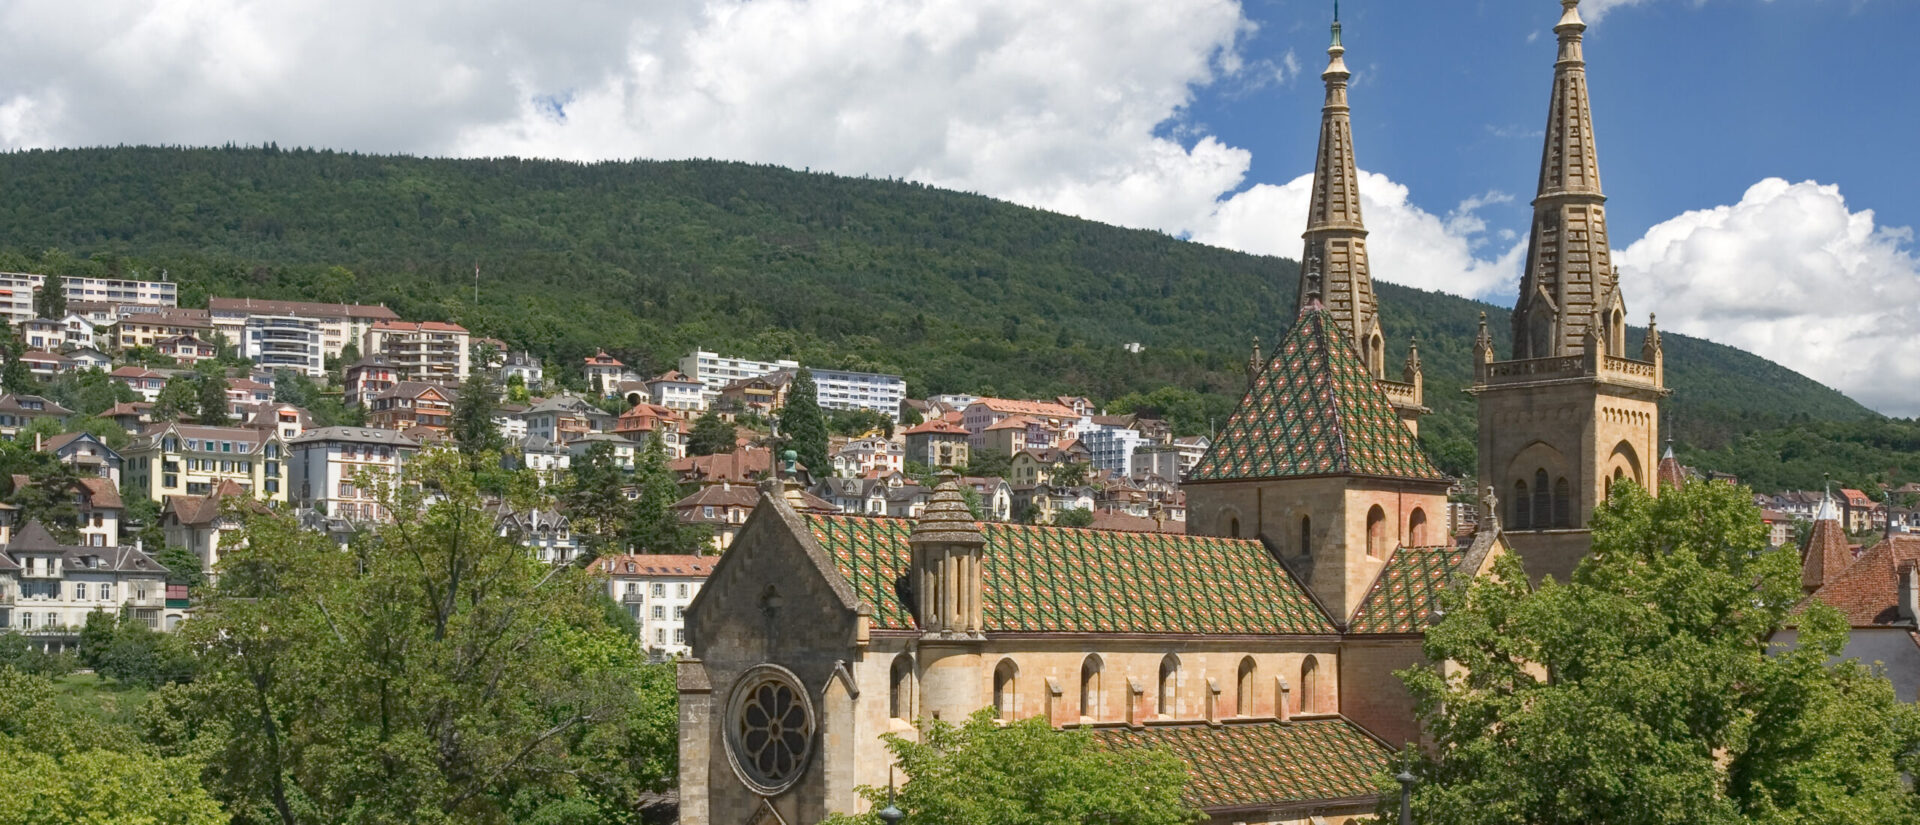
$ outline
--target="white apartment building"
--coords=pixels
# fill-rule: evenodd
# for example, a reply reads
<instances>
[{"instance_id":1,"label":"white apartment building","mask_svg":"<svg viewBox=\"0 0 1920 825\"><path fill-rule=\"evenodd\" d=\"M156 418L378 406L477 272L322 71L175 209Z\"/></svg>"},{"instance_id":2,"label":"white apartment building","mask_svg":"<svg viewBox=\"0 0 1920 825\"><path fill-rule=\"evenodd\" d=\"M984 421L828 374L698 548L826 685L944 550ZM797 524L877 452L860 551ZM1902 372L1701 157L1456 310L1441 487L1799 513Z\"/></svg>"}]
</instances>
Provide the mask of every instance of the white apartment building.
<instances>
[{"instance_id":1,"label":"white apartment building","mask_svg":"<svg viewBox=\"0 0 1920 825\"><path fill-rule=\"evenodd\" d=\"M886 438L872 437L852 441L832 456L834 475L845 478L857 478L875 474L883 475L904 472L905 451L902 446Z\"/></svg>"},{"instance_id":2,"label":"white apartment building","mask_svg":"<svg viewBox=\"0 0 1920 825\"><path fill-rule=\"evenodd\" d=\"M684 612L711 573L718 557L674 555L616 555L596 559L591 569L607 577L607 594L627 610L637 626L640 642L651 658L664 659L686 656L691 652L685 637Z\"/></svg>"},{"instance_id":3,"label":"white apartment building","mask_svg":"<svg viewBox=\"0 0 1920 825\"><path fill-rule=\"evenodd\" d=\"M320 323L322 351L325 357L338 358L347 343L360 344L366 332L376 323L383 321L399 321L398 315L387 307L243 298L216 298L209 298L209 311L212 327L230 341L240 340L247 319L253 315L290 316L316 320Z\"/></svg>"},{"instance_id":4,"label":"white apartment building","mask_svg":"<svg viewBox=\"0 0 1920 825\"><path fill-rule=\"evenodd\" d=\"M1093 468L1101 473L1118 473L1123 477L1132 478L1135 468L1134 457L1137 449L1152 442L1137 430L1128 427L1097 423L1090 416L1074 426L1071 432L1089 452L1089 462Z\"/></svg>"},{"instance_id":5,"label":"white apartment building","mask_svg":"<svg viewBox=\"0 0 1920 825\"><path fill-rule=\"evenodd\" d=\"M897 421L901 404L905 397L906 384L900 376L839 370L809 368L816 383L819 407L829 410L869 410L888 415ZM680 360L680 372L703 385L706 403L711 405L727 385L743 379L763 376L779 370L798 370L800 365L793 361L761 362L722 356L708 351L696 351Z\"/></svg>"},{"instance_id":6,"label":"white apartment building","mask_svg":"<svg viewBox=\"0 0 1920 825\"><path fill-rule=\"evenodd\" d=\"M526 546L536 560L556 565L573 563L579 554L578 537L570 530L570 520L564 515L550 509L536 509L525 511L503 510L495 521L497 534Z\"/></svg>"},{"instance_id":7,"label":"white apartment building","mask_svg":"<svg viewBox=\"0 0 1920 825\"><path fill-rule=\"evenodd\" d=\"M66 300L166 307L176 307L178 303L178 285L172 282L84 277L62 277L62 291ZM0 313L15 323L33 318L33 296L45 283L45 274L0 272Z\"/></svg>"},{"instance_id":8,"label":"white apartment building","mask_svg":"<svg viewBox=\"0 0 1920 825\"><path fill-rule=\"evenodd\" d=\"M467 378L471 369L470 332L457 324L427 321L421 322L381 321L372 324L364 334L361 349L363 356L381 355L396 373L397 380L446 385L456 385Z\"/></svg>"},{"instance_id":9,"label":"white apartment building","mask_svg":"<svg viewBox=\"0 0 1920 825\"><path fill-rule=\"evenodd\" d=\"M155 629L161 629L166 600L165 569L142 551L120 546L93 547L60 545L39 522L28 522L0 552L0 630L26 633L37 645L55 651L73 648L89 614L102 610L116 615L123 610Z\"/></svg>"},{"instance_id":10,"label":"white apartment building","mask_svg":"<svg viewBox=\"0 0 1920 825\"><path fill-rule=\"evenodd\" d=\"M386 521L390 516L378 502L374 484L380 479L394 478L419 449L419 443L394 430L366 427L335 426L311 430L288 442L293 500L328 517L356 521Z\"/></svg>"},{"instance_id":11,"label":"white apartment building","mask_svg":"<svg viewBox=\"0 0 1920 825\"><path fill-rule=\"evenodd\" d=\"M705 385L674 369L647 382L648 400L652 403L669 409L696 412L704 411L708 407Z\"/></svg>"},{"instance_id":12,"label":"white apartment building","mask_svg":"<svg viewBox=\"0 0 1920 825\"><path fill-rule=\"evenodd\" d=\"M321 324L317 319L291 316L251 315L245 320L241 335L241 355L264 368L296 370L312 378L322 378L326 373Z\"/></svg>"}]
</instances>

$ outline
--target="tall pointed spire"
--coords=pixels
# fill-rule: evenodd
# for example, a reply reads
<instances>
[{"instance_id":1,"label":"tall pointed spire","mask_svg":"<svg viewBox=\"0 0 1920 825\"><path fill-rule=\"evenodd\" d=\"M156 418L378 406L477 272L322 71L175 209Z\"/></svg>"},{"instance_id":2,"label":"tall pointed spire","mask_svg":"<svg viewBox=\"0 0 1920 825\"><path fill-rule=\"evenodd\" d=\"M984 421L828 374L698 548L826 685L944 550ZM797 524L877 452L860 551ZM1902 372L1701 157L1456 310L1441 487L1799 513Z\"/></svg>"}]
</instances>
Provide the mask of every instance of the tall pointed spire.
<instances>
[{"instance_id":1,"label":"tall pointed spire","mask_svg":"<svg viewBox=\"0 0 1920 825\"><path fill-rule=\"evenodd\" d=\"M1318 258L1322 265L1321 302L1353 343L1374 378L1384 377L1383 339L1378 328L1377 303L1371 282L1360 199L1348 100L1349 73L1343 58L1345 51L1336 3L1327 67L1322 76L1326 88L1302 260ZM1302 268L1298 307L1304 309L1308 305L1307 272Z\"/></svg>"},{"instance_id":2,"label":"tall pointed spire","mask_svg":"<svg viewBox=\"0 0 1920 825\"><path fill-rule=\"evenodd\" d=\"M1578 0L1561 0L1564 14L1554 28L1559 44L1526 267L1513 316L1515 359L1580 354L1594 341L1604 341L1617 350L1624 326L1624 309L1611 259L1583 50L1584 23L1578 13Z\"/></svg>"}]
</instances>

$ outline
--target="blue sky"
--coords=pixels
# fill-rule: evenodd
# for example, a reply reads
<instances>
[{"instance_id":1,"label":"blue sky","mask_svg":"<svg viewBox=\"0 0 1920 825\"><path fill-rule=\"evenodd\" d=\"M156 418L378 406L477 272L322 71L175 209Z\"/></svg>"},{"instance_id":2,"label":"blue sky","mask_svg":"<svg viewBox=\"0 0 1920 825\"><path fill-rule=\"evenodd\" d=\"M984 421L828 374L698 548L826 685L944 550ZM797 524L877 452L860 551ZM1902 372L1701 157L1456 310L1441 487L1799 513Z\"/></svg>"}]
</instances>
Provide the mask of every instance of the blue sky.
<instances>
[{"instance_id":1,"label":"blue sky","mask_svg":"<svg viewBox=\"0 0 1920 825\"><path fill-rule=\"evenodd\" d=\"M260 143L430 155L622 159L723 158L922 182L1261 254L1299 255L1332 3L1279 0L565 0L455 4L383 0L12 0L0 5L0 149L87 145ZM1890 414L1920 415L1920 260L1914 253L1913 138L1920 130L1908 41L1920 22L1915 0L1584 0L1591 82L1611 234L1631 314L1658 312L1662 327L1735 345L1781 362ZM1345 0L1344 7L1363 195L1375 278L1507 303L1518 281L1555 49L1556 0Z\"/></svg>"}]
</instances>

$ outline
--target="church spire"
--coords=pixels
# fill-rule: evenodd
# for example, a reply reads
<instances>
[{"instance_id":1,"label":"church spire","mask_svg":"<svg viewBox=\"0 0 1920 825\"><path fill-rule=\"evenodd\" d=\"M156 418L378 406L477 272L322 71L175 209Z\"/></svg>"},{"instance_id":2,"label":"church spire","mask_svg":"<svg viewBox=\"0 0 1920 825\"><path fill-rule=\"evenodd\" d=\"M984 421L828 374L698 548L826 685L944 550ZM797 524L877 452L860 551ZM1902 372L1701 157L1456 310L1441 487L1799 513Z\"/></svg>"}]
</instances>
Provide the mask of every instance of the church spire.
<instances>
[{"instance_id":1,"label":"church spire","mask_svg":"<svg viewBox=\"0 0 1920 825\"><path fill-rule=\"evenodd\" d=\"M1365 241L1367 233L1362 217L1348 100L1349 72L1343 58L1345 51L1336 3L1327 67L1322 76L1326 89L1302 259L1318 258L1322 264L1321 300L1331 316L1354 343L1369 371L1377 378L1384 376L1383 341L1377 325L1377 303L1371 282ZM1307 272L1303 267L1299 295L1299 309L1308 306Z\"/></svg>"},{"instance_id":2,"label":"church spire","mask_svg":"<svg viewBox=\"0 0 1920 825\"><path fill-rule=\"evenodd\" d=\"M1624 329L1624 304L1618 291L1611 260L1588 89L1583 48L1585 25L1578 13L1579 0L1561 0L1564 12L1554 29L1559 43L1526 268L1513 317L1516 359L1582 354L1593 340L1618 338L1615 329Z\"/></svg>"}]
</instances>

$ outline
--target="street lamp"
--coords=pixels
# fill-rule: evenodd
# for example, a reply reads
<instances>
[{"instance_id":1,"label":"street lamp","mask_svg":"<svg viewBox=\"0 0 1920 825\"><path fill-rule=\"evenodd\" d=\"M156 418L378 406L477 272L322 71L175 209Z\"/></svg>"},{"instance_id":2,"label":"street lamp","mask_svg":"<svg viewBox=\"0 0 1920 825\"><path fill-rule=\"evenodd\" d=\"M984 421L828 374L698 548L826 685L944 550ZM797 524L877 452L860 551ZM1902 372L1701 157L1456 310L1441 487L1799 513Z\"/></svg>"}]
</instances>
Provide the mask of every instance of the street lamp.
<instances>
[{"instance_id":1,"label":"street lamp","mask_svg":"<svg viewBox=\"0 0 1920 825\"><path fill-rule=\"evenodd\" d=\"M886 825L897 825L907 816L895 804L894 782L890 771L888 805L874 814Z\"/></svg>"},{"instance_id":2,"label":"street lamp","mask_svg":"<svg viewBox=\"0 0 1920 825\"><path fill-rule=\"evenodd\" d=\"M1417 779L1412 775L1403 762L1402 770L1394 778L1401 784L1400 813L1399 821L1400 825L1412 825L1410 802L1412 789Z\"/></svg>"}]
</instances>

